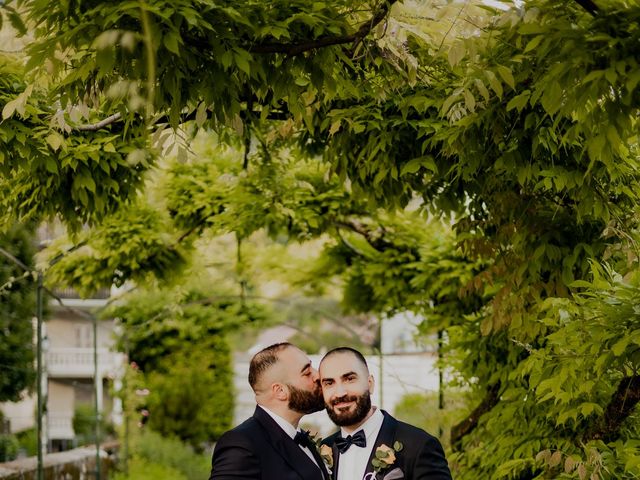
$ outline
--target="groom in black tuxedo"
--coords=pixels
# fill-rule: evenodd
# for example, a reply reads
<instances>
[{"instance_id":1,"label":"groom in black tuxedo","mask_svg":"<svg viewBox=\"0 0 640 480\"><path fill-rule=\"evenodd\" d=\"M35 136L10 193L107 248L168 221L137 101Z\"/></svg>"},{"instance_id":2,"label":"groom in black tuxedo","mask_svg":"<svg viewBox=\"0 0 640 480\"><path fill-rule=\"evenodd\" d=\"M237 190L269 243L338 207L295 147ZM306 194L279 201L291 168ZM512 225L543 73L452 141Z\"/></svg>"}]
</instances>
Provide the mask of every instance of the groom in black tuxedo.
<instances>
[{"instance_id":1,"label":"groom in black tuxedo","mask_svg":"<svg viewBox=\"0 0 640 480\"><path fill-rule=\"evenodd\" d=\"M451 480L451 475L440 441L418 428L397 420L386 412L372 406L371 399L374 383L365 359L360 352L348 347L340 347L328 352L319 364L320 377L326 409L332 421L342 428L322 442L331 447L333 464L332 480Z\"/></svg>"},{"instance_id":2,"label":"groom in black tuxedo","mask_svg":"<svg viewBox=\"0 0 640 480\"><path fill-rule=\"evenodd\" d=\"M329 480L329 474L312 441L306 434L298 429L298 424L303 415L321 410L324 406L317 373L306 354L290 343L279 343L266 348L256 354L250 362L249 382L255 394L257 405L253 416L238 426L222 435L216 444L213 454L210 480Z\"/></svg>"}]
</instances>

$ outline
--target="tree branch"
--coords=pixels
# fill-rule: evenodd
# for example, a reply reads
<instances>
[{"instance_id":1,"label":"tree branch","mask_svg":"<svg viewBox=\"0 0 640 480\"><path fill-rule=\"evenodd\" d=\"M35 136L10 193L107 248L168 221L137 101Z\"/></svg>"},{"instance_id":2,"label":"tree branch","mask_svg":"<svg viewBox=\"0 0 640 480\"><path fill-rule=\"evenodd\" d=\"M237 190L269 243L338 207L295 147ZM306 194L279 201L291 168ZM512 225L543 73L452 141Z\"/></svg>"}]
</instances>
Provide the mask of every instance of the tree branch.
<instances>
[{"instance_id":1,"label":"tree branch","mask_svg":"<svg viewBox=\"0 0 640 480\"><path fill-rule=\"evenodd\" d=\"M80 125L76 126L75 129L81 131L96 131L101 129L114 123L115 123L121 119L121 113L116 113L94 124L90 124Z\"/></svg>"},{"instance_id":2,"label":"tree branch","mask_svg":"<svg viewBox=\"0 0 640 480\"><path fill-rule=\"evenodd\" d=\"M325 37L306 42L289 44L283 43L264 43L246 47L249 52L263 54L282 53L291 56L295 56L308 51L334 45L339 45L351 43L358 43L364 39L387 15L392 7L398 0L386 0L375 14L366 22L361 25L357 32L349 35L334 37ZM121 113L116 113L95 124L89 124L76 126L74 130L83 131L96 131L121 120ZM185 120L192 116L195 117L195 112L190 115L187 115ZM203 45L200 47L204 48L207 46ZM159 123L158 119L155 123Z\"/></svg>"},{"instance_id":3,"label":"tree branch","mask_svg":"<svg viewBox=\"0 0 640 480\"><path fill-rule=\"evenodd\" d=\"M500 381L489 388L485 397L479 405L471 413L467 418L451 428L451 445L454 450L460 450L463 437L472 432L478 425L480 417L491 410L499 402L499 392L501 385Z\"/></svg>"},{"instance_id":4,"label":"tree branch","mask_svg":"<svg viewBox=\"0 0 640 480\"><path fill-rule=\"evenodd\" d=\"M640 373L636 375L625 377L619 384L608 405L603 415L592 429L584 436L584 441L597 440L601 439L606 441L613 440L617 435L622 424L629 416L640 401Z\"/></svg>"},{"instance_id":5,"label":"tree branch","mask_svg":"<svg viewBox=\"0 0 640 480\"><path fill-rule=\"evenodd\" d=\"M345 228L359 234L374 248L379 251L383 251L392 244L388 242L383 238L385 232L384 228L380 227L374 230L369 229L367 225L355 219L345 219L335 223L336 227L341 228Z\"/></svg>"},{"instance_id":6,"label":"tree branch","mask_svg":"<svg viewBox=\"0 0 640 480\"><path fill-rule=\"evenodd\" d=\"M307 42L290 44L284 43L268 43L258 44L248 47L247 50L253 53L267 54L278 53L282 53L291 56L295 56L308 51L334 45L341 45L350 43L359 42L369 34L377 24L379 24L387 15L392 6L398 0L386 0L370 20L362 24L358 31L353 34L335 37L324 37Z\"/></svg>"}]
</instances>

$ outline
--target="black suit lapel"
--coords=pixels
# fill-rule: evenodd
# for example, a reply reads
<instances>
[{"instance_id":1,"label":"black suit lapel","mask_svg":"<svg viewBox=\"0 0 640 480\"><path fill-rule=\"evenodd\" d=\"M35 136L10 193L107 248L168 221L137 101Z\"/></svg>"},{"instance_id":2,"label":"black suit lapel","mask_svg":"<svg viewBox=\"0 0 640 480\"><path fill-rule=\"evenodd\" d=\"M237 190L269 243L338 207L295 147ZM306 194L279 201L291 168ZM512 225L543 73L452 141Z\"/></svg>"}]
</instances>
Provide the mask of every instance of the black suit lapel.
<instances>
[{"instance_id":1,"label":"black suit lapel","mask_svg":"<svg viewBox=\"0 0 640 480\"><path fill-rule=\"evenodd\" d=\"M291 438L282 429L262 408L256 407L254 417L266 431L271 442L275 449L291 467L294 470L305 480L321 479L324 475L314 463Z\"/></svg>"},{"instance_id":2,"label":"black suit lapel","mask_svg":"<svg viewBox=\"0 0 640 480\"><path fill-rule=\"evenodd\" d=\"M375 456L376 449L384 444L392 448L395 441L398 422L385 411L381 410L384 416L384 419L381 428L375 441L373 449L368 461L367 466L365 471L365 475L374 471L374 468L371 462Z\"/></svg>"},{"instance_id":3,"label":"black suit lapel","mask_svg":"<svg viewBox=\"0 0 640 480\"><path fill-rule=\"evenodd\" d=\"M339 464L340 454L338 449L335 445L335 443L331 444L333 458L332 479L337 480L337 475Z\"/></svg>"},{"instance_id":4,"label":"black suit lapel","mask_svg":"<svg viewBox=\"0 0 640 480\"><path fill-rule=\"evenodd\" d=\"M337 480L337 471L340 457L339 452L335 444L335 438L341 433L338 431L333 434L325 438L321 443L330 447L332 452L332 461L333 463L331 467L331 472L330 479Z\"/></svg>"},{"instance_id":5,"label":"black suit lapel","mask_svg":"<svg viewBox=\"0 0 640 480\"><path fill-rule=\"evenodd\" d=\"M321 470L323 479L328 480L331 478L323 459L318 451L317 447L315 445L310 448L310 450L313 456Z\"/></svg>"}]
</instances>

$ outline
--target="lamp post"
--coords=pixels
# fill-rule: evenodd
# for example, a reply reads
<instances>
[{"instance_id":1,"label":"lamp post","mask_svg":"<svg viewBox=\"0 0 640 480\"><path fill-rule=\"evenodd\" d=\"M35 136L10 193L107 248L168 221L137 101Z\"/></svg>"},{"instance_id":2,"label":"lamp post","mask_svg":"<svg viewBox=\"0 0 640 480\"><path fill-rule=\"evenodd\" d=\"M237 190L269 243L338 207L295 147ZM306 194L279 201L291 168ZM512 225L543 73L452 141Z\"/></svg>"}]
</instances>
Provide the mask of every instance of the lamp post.
<instances>
[{"instance_id":1,"label":"lamp post","mask_svg":"<svg viewBox=\"0 0 640 480\"><path fill-rule=\"evenodd\" d=\"M36 362L37 368L37 409L38 413L37 417L37 435L38 439L37 456L37 480L44 480L43 469L43 460L45 444L44 440L43 419L44 412L43 391L43 379L42 372L43 370L42 349L43 297L43 277L42 272L37 271L36 307L37 329L37 358Z\"/></svg>"},{"instance_id":2,"label":"lamp post","mask_svg":"<svg viewBox=\"0 0 640 480\"><path fill-rule=\"evenodd\" d=\"M95 315L91 315L93 323L93 335L94 361L95 403L94 405L95 409L95 422L94 427L96 450L96 480L101 480L100 447L100 423L101 415L99 407L100 402L98 397L102 392L101 384L102 380L101 376L99 375L98 362L97 322L97 318Z\"/></svg>"}]
</instances>

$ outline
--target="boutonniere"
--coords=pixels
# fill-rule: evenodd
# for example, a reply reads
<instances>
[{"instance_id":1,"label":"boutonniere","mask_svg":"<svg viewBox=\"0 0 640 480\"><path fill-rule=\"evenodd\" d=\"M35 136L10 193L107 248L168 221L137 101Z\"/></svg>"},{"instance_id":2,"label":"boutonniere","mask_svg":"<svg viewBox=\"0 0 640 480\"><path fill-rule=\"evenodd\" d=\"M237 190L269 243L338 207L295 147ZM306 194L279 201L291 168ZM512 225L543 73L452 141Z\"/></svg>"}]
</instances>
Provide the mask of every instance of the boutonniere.
<instances>
[{"instance_id":1,"label":"boutonniere","mask_svg":"<svg viewBox=\"0 0 640 480\"><path fill-rule=\"evenodd\" d=\"M322 459L327 467L332 470L333 466L333 453L332 449L329 445L325 444L321 444L319 448L319 454Z\"/></svg>"},{"instance_id":2,"label":"boutonniere","mask_svg":"<svg viewBox=\"0 0 640 480\"><path fill-rule=\"evenodd\" d=\"M385 444L381 444L375 451L375 453L371 463L376 474L388 469L396 462L396 453L400 452L403 448L403 446L401 442L396 441L393 445L393 449ZM395 471L400 469L394 469Z\"/></svg>"},{"instance_id":3,"label":"boutonniere","mask_svg":"<svg viewBox=\"0 0 640 480\"><path fill-rule=\"evenodd\" d=\"M314 444L317 452L320 457L329 471L330 473L333 466L333 455L332 448L326 444L322 444L322 438L316 434L312 434L309 432L310 439Z\"/></svg>"}]
</instances>

